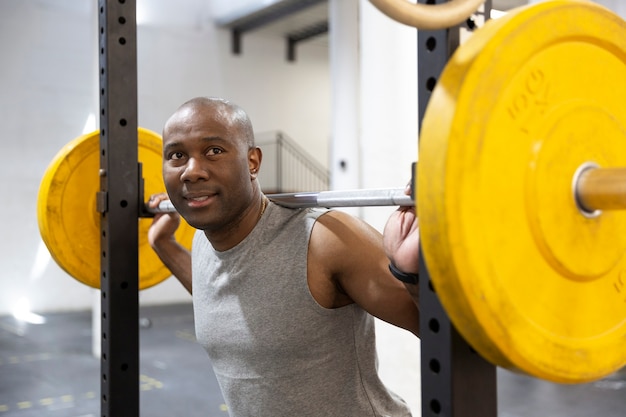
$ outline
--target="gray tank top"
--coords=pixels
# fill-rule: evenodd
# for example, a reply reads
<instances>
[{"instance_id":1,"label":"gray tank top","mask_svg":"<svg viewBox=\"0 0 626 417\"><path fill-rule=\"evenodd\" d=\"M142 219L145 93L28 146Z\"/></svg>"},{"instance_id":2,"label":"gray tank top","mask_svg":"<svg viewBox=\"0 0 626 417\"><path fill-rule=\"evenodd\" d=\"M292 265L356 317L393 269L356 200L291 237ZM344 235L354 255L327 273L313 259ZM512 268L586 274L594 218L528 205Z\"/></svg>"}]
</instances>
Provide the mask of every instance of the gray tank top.
<instances>
[{"instance_id":1,"label":"gray tank top","mask_svg":"<svg viewBox=\"0 0 626 417\"><path fill-rule=\"evenodd\" d=\"M324 309L313 299L307 284L307 253L310 234L315 221L326 211L314 209L287 209L270 203L254 230L237 247L221 252L215 251L201 230L194 237L192 255L193 279L193 297L196 337L208 353L231 416L236 417L322 417L411 416L404 401L385 387L378 377L373 317L355 304L336 309Z\"/></svg>"}]
</instances>

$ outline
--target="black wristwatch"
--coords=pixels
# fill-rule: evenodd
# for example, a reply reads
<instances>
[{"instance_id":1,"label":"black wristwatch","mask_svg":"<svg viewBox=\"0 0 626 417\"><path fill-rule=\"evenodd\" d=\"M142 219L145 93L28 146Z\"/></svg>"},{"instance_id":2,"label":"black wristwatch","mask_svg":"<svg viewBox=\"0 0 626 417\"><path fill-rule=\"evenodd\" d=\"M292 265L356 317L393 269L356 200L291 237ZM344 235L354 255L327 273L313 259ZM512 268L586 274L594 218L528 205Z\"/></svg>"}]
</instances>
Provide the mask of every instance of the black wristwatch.
<instances>
[{"instance_id":1,"label":"black wristwatch","mask_svg":"<svg viewBox=\"0 0 626 417\"><path fill-rule=\"evenodd\" d=\"M394 266L393 263L389 263L389 269L392 275L397 279L405 283L410 284L417 284L419 281L419 274L407 273L401 271Z\"/></svg>"}]
</instances>

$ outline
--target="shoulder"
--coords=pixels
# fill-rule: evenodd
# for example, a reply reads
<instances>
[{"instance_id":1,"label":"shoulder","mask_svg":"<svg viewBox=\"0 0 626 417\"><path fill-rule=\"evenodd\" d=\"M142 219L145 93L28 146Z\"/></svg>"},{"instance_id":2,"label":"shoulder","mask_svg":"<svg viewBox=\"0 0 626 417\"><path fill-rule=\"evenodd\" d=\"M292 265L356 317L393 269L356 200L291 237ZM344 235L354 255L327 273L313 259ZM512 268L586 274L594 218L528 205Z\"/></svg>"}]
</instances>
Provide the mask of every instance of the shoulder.
<instances>
[{"instance_id":1,"label":"shoulder","mask_svg":"<svg viewBox=\"0 0 626 417\"><path fill-rule=\"evenodd\" d=\"M309 251L313 255L325 259L325 262L329 262L333 259L342 264L349 260L345 257L357 253L362 254L366 254L372 250L377 250L381 247L382 241L382 235L370 225L358 218L341 211L328 211L317 219L312 231Z\"/></svg>"},{"instance_id":2,"label":"shoulder","mask_svg":"<svg viewBox=\"0 0 626 417\"><path fill-rule=\"evenodd\" d=\"M287 227L301 227L301 224L307 223L312 225L318 217L326 213L329 209L313 208L291 208L282 206L270 200L266 210L259 222L260 227L272 229L275 228L283 230Z\"/></svg>"},{"instance_id":3,"label":"shoulder","mask_svg":"<svg viewBox=\"0 0 626 417\"><path fill-rule=\"evenodd\" d=\"M379 239L382 235L370 225L364 221L356 217L341 211L329 211L319 217L313 230L313 235L321 234L327 237L335 237L345 241L351 239Z\"/></svg>"}]
</instances>

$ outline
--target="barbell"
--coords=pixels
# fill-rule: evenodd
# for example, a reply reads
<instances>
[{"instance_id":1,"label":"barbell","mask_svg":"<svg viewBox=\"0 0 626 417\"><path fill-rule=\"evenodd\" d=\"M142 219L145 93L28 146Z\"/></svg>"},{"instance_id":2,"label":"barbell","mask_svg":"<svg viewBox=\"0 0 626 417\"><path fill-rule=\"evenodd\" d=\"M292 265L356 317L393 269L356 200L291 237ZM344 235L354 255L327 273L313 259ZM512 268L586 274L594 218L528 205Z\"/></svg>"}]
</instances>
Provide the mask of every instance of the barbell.
<instances>
[{"instance_id":1,"label":"barbell","mask_svg":"<svg viewBox=\"0 0 626 417\"><path fill-rule=\"evenodd\" d=\"M386 189L364 189L346 190L288 193L268 194L267 197L276 204L289 208L302 208L323 207L327 208L340 207L362 207L385 206L412 206L415 204L411 196L405 194L404 189L398 188L390 188ZM160 213L175 212L176 210L170 201L162 201L155 209L147 208L147 211L153 213Z\"/></svg>"},{"instance_id":2,"label":"barbell","mask_svg":"<svg viewBox=\"0 0 626 417\"><path fill-rule=\"evenodd\" d=\"M620 100L626 95L626 22L605 8L587 1L559 0L522 7L481 27L454 53L433 90L420 130L419 161L416 170L416 205L420 220L420 241L433 287L456 328L474 349L493 364L554 382L577 383L603 378L626 365L626 211L626 108ZM40 187L38 217L42 237L55 260L73 277L98 288L99 266L99 229L94 197L98 189L98 133L76 139L61 151L47 170ZM162 190L160 138L155 133L139 129L139 157L145 177L145 196ZM145 242L149 219L140 219L140 288L147 288L170 275ZM193 230L184 223L176 236L188 248ZM316 200L305 204L324 205L315 195L287 196L292 200ZM66 264L68 256L80 258Z\"/></svg>"}]
</instances>

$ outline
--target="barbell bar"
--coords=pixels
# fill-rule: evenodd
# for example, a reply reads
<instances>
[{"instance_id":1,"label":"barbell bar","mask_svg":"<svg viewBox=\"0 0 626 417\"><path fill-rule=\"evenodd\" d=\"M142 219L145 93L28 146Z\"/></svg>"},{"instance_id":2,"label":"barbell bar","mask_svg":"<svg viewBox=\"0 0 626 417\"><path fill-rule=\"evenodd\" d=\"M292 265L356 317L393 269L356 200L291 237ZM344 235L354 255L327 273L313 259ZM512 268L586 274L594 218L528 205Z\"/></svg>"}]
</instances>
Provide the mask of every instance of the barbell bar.
<instances>
[{"instance_id":1,"label":"barbell bar","mask_svg":"<svg viewBox=\"0 0 626 417\"><path fill-rule=\"evenodd\" d=\"M604 210L622 210L626 209L626 168L598 168L596 164L591 163L588 167L583 166L579 173L574 178L574 191L576 200L581 210L590 215L598 215L598 212Z\"/></svg>"},{"instance_id":2,"label":"barbell bar","mask_svg":"<svg viewBox=\"0 0 626 417\"><path fill-rule=\"evenodd\" d=\"M405 190L401 188L388 188L386 189L365 189L286 193L267 194L268 199L281 206L289 208L320 208L394 206L412 206L416 203L411 196L405 194ZM626 168L600 168L593 165L582 169L579 174L573 176L572 198L584 215L598 215L600 210L621 210L626 209ZM153 214L173 212L177 211L169 200L161 202L156 208L146 207L146 211Z\"/></svg>"},{"instance_id":3,"label":"barbell bar","mask_svg":"<svg viewBox=\"0 0 626 417\"><path fill-rule=\"evenodd\" d=\"M420 220L420 242L433 287L455 327L475 350L495 365L555 382L578 383L602 378L626 366L626 196L626 108L621 101L626 94L626 22L602 6L586 1L554 0L519 8L477 30L452 56L433 90L420 131L419 158L415 175L415 201ZM99 213L95 199L99 186L99 135L95 132L70 142L55 158L43 178L38 199L38 219L42 237L56 262L77 280L99 288L100 242ZM161 138L153 132L139 129L139 155L145 182L143 199L164 189L161 171ZM150 219L140 219L140 289L154 285L170 275L146 242ZM323 197L297 193L286 200L331 207ZM189 249L195 229L183 223L176 238Z\"/></svg>"},{"instance_id":4,"label":"barbell bar","mask_svg":"<svg viewBox=\"0 0 626 417\"><path fill-rule=\"evenodd\" d=\"M345 207L399 206L413 206L414 202L411 196L405 194L403 188L390 188L388 189L377 189L343 190L308 192L287 193L267 194L268 199L281 206L289 208L301 208L324 207L328 208ZM155 208L146 207L147 211L153 213L160 213L175 212L176 210L170 201L163 201Z\"/></svg>"}]
</instances>

